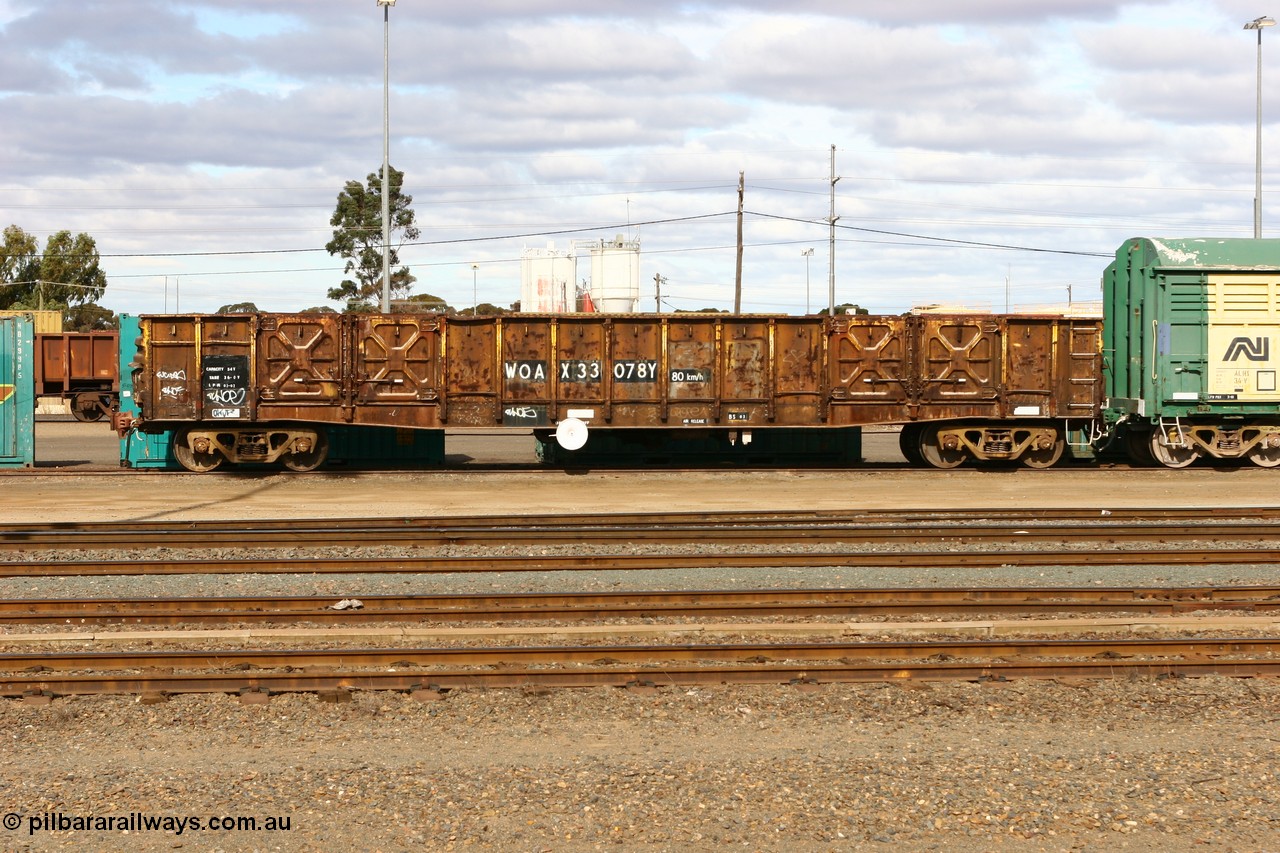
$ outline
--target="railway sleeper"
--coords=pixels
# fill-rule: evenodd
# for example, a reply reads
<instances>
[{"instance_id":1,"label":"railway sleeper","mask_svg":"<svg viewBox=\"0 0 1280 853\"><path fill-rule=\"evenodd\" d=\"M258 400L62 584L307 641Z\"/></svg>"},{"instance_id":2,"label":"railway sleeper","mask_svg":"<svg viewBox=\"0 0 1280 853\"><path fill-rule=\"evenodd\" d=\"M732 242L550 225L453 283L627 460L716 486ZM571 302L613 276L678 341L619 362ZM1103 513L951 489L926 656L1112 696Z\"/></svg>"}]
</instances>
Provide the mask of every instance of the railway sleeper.
<instances>
[{"instance_id":1,"label":"railway sleeper","mask_svg":"<svg viewBox=\"0 0 1280 853\"><path fill-rule=\"evenodd\" d=\"M328 456L328 443L324 432L306 428L286 426L231 427L220 425L216 427L189 427L179 431L174 438L173 448L175 457L184 468L199 474L214 470L225 462L233 464L256 463L267 464L280 462L288 469L301 472L316 469Z\"/></svg>"}]
</instances>

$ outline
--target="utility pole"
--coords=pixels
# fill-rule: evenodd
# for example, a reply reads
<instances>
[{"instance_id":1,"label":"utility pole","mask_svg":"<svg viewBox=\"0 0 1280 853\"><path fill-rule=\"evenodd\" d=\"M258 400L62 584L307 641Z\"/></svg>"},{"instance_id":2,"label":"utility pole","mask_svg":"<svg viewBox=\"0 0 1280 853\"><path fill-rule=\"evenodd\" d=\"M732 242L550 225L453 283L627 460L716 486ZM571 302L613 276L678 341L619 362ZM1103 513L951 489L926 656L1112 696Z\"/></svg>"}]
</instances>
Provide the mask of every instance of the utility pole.
<instances>
[{"instance_id":1,"label":"utility pole","mask_svg":"<svg viewBox=\"0 0 1280 853\"><path fill-rule=\"evenodd\" d=\"M655 282L655 313L662 313L661 300L661 285L667 281L666 277L656 273L655 274L654 278Z\"/></svg>"},{"instance_id":2,"label":"utility pole","mask_svg":"<svg viewBox=\"0 0 1280 853\"><path fill-rule=\"evenodd\" d=\"M838 218L835 213L835 185L841 178L835 174L835 162L836 146L832 144L830 150L830 212L828 220L830 228L829 249L829 301L828 312L829 316L834 316L835 295L835 224Z\"/></svg>"},{"instance_id":3,"label":"utility pole","mask_svg":"<svg viewBox=\"0 0 1280 853\"><path fill-rule=\"evenodd\" d=\"M744 172L740 171L739 175L738 194L737 227L736 260L735 292L734 313L741 314L742 273L743 255L743 216L744 194L745 187L744 182Z\"/></svg>"}]
</instances>

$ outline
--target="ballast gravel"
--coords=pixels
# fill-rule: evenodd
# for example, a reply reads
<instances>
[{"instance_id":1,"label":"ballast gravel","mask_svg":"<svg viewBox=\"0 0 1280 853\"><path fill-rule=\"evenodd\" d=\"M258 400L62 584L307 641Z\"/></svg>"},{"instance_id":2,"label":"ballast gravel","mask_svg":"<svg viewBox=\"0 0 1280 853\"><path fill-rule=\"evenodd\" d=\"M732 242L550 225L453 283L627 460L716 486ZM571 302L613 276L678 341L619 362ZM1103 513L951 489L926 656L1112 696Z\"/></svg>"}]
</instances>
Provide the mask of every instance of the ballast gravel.
<instances>
[{"instance_id":1,"label":"ballast gravel","mask_svg":"<svg viewBox=\"0 0 1280 853\"><path fill-rule=\"evenodd\" d=\"M356 693L349 702L327 703L310 694L277 696L265 705L242 705L233 697L187 695L153 706L123 697L67 698L42 706L0 702L6 748L0 758L0 805L20 823L0 836L5 850L397 851L406 850L593 851L846 850L907 851L1264 851L1280 849L1280 683L1216 678L1177 681L1021 682L1005 684L831 685L812 692L776 687L456 691L427 704L396 693ZM29 830L28 818L133 816L255 818L258 830Z\"/></svg>"}]
</instances>

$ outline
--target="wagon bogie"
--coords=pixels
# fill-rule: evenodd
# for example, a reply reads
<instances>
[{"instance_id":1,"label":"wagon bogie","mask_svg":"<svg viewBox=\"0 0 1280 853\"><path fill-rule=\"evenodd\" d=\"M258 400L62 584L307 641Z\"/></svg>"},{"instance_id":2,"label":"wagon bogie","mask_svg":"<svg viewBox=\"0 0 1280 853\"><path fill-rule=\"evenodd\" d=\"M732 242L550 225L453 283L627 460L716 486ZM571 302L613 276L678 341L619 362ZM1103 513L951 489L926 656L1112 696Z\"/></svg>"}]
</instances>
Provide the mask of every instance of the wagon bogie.
<instances>
[{"instance_id":1,"label":"wagon bogie","mask_svg":"<svg viewBox=\"0 0 1280 853\"><path fill-rule=\"evenodd\" d=\"M985 463L1018 462L1031 468L1047 468L1056 464L1065 456L1066 434L1064 429L1053 423L1024 423L1013 421L997 421L982 423L915 424L904 427L901 445L908 461L925 463L933 467L947 469L957 467L970 461Z\"/></svg>"},{"instance_id":2,"label":"wagon bogie","mask_svg":"<svg viewBox=\"0 0 1280 853\"><path fill-rule=\"evenodd\" d=\"M197 473L205 473L217 469L225 462L236 464L253 463L268 464L278 461L291 470L300 472L313 470L321 465L326 458L328 445L325 433L309 427L288 425L229 427L225 425L198 425L179 429L173 439L174 456L184 468Z\"/></svg>"}]
</instances>

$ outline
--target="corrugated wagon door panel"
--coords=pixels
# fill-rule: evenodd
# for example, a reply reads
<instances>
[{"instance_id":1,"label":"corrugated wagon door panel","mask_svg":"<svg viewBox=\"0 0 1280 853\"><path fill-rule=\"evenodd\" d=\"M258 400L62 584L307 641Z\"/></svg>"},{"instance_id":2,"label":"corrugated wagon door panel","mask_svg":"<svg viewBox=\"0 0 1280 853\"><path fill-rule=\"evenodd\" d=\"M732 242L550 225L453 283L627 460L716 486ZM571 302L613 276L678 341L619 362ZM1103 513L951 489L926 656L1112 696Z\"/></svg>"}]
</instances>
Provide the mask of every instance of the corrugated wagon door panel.
<instances>
[{"instance_id":1,"label":"corrugated wagon door panel","mask_svg":"<svg viewBox=\"0 0 1280 853\"><path fill-rule=\"evenodd\" d=\"M502 325L502 341L501 364L502 423L507 426L544 426L551 421L550 407L556 367L552 356L555 350L554 340L559 330L556 320L547 316L517 316L504 319Z\"/></svg>"},{"instance_id":2,"label":"corrugated wagon door panel","mask_svg":"<svg viewBox=\"0 0 1280 853\"><path fill-rule=\"evenodd\" d=\"M663 343L664 323L650 318L623 316L610 319L609 357L605 366L612 426L658 426L666 423L668 414L661 389L666 387L665 379L660 385L660 371L665 369Z\"/></svg>"},{"instance_id":3,"label":"corrugated wagon door panel","mask_svg":"<svg viewBox=\"0 0 1280 853\"><path fill-rule=\"evenodd\" d=\"M1056 318L1004 317L1004 358L1003 389L1006 415L1043 417L1052 415L1056 387L1057 343L1058 328Z\"/></svg>"},{"instance_id":4,"label":"corrugated wagon door panel","mask_svg":"<svg viewBox=\"0 0 1280 853\"><path fill-rule=\"evenodd\" d=\"M824 328L822 319L797 318L777 321L775 330L773 378L774 418L778 424L798 424L811 425L821 423L822 413L822 352Z\"/></svg>"},{"instance_id":5,"label":"corrugated wagon door panel","mask_svg":"<svg viewBox=\"0 0 1280 853\"><path fill-rule=\"evenodd\" d=\"M601 420L606 416L602 408L605 402L605 369L606 329L599 319L592 317L579 317L565 316L557 319L558 329L553 381L557 390L554 396L557 401L574 404L575 409L590 406L594 410L591 419Z\"/></svg>"},{"instance_id":6,"label":"corrugated wagon door panel","mask_svg":"<svg viewBox=\"0 0 1280 853\"><path fill-rule=\"evenodd\" d=\"M409 315L358 315L354 327L354 344L356 352L354 403L358 406L387 404L398 405L435 401L438 395L439 376L437 322L434 316Z\"/></svg>"},{"instance_id":7,"label":"corrugated wagon door panel","mask_svg":"<svg viewBox=\"0 0 1280 853\"><path fill-rule=\"evenodd\" d=\"M999 397L1001 370L999 324L993 316L960 317L927 315L919 318L919 350L921 354L921 404L957 405L994 402Z\"/></svg>"},{"instance_id":8,"label":"corrugated wagon door panel","mask_svg":"<svg viewBox=\"0 0 1280 853\"><path fill-rule=\"evenodd\" d=\"M341 335L339 315L310 314L306 315L274 315L263 318L258 343L260 401L278 416L284 416L286 407L292 404L318 402L338 403L341 391Z\"/></svg>"},{"instance_id":9,"label":"corrugated wagon door panel","mask_svg":"<svg viewBox=\"0 0 1280 853\"><path fill-rule=\"evenodd\" d=\"M850 403L860 406L880 407L905 405L912 393L909 387L914 379L905 317L863 316L836 318L831 327L828 360L831 372L830 381L833 404Z\"/></svg>"},{"instance_id":10,"label":"corrugated wagon door panel","mask_svg":"<svg viewBox=\"0 0 1280 853\"><path fill-rule=\"evenodd\" d=\"M667 324L667 383L669 399L673 401L711 403L716 400L717 376L716 352L717 320L704 317L670 318Z\"/></svg>"},{"instance_id":11,"label":"corrugated wagon door panel","mask_svg":"<svg viewBox=\"0 0 1280 853\"><path fill-rule=\"evenodd\" d=\"M498 346L495 340L499 320L493 317L450 317L443 321L444 346L443 385L444 422L451 426L491 426L501 422L497 409L499 398Z\"/></svg>"},{"instance_id":12,"label":"corrugated wagon door panel","mask_svg":"<svg viewBox=\"0 0 1280 853\"><path fill-rule=\"evenodd\" d=\"M211 315L193 318L197 337L199 397L196 403L195 418L214 420L251 420L256 418L256 367L254 360L256 316L228 315Z\"/></svg>"}]
</instances>

